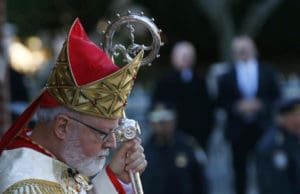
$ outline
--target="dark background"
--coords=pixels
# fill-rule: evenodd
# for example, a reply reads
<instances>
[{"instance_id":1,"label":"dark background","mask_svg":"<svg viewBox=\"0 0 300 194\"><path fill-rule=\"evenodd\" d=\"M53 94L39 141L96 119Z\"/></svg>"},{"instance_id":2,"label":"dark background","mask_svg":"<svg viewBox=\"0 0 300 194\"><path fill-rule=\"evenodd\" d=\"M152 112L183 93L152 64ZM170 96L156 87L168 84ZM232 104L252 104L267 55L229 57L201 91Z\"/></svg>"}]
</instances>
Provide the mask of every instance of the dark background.
<instances>
[{"instance_id":1,"label":"dark background","mask_svg":"<svg viewBox=\"0 0 300 194\"><path fill-rule=\"evenodd\" d=\"M211 64L221 60L218 51L217 46L218 38L205 14L197 7L194 0L187 0L183 1L177 0L134 0L129 3L137 5L142 7L150 17L154 17L158 26L163 30L163 40L167 43L161 49L161 58L154 63L160 63L162 67L168 63L170 49L174 42L183 39L192 41L197 46L198 56L198 63L199 67L205 70ZM66 33L75 17L79 17L88 33L94 30L97 22L101 18L110 17L119 11L112 7L112 1L86 0L27 0L9 0L7 3L7 21L14 24L18 27L18 35L22 38L36 34L43 30L47 31L54 34L57 29L64 29ZM300 61L299 53L300 49L300 26L298 22L300 18L300 1L294 0L284 0L280 6L274 10L266 22L260 29L258 34L255 38L261 58L265 61L272 63L282 72L286 73L299 71ZM238 26L251 1L234 0L232 4L231 13L234 17L234 22ZM119 1L114 1L115 4Z\"/></svg>"}]
</instances>

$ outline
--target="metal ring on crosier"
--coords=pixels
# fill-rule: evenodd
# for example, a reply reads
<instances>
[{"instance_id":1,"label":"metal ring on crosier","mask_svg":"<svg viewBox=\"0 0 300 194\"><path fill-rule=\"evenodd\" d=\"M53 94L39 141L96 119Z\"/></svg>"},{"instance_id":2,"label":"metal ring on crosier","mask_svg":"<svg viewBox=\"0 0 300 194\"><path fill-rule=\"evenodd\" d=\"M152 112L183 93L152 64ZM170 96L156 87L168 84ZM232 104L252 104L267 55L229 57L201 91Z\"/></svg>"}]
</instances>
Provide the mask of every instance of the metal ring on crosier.
<instances>
[{"instance_id":1,"label":"metal ring on crosier","mask_svg":"<svg viewBox=\"0 0 300 194\"><path fill-rule=\"evenodd\" d=\"M111 22L108 22L108 26L103 35L103 48L111 57L117 56L121 53L125 56L124 60L128 62L132 61L135 56L142 50L150 52L146 55L145 55L140 65L146 65L150 64L154 59L159 57L159 50L162 45L160 34L161 30L157 28L157 26L153 23L154 19L150 19L142 14L139 15L133 14L128 10L128 15L120 16L120 14L117 14L117 19ZM148 46L134 42L134 23L142 24L151 33L152 37L152 43ZM113 39L116 31L120 29L122 25L127 25L127 26L131 32L130 36L131 44L127 48L122 44L113 44Z\"/></svg>"}]
</instances>

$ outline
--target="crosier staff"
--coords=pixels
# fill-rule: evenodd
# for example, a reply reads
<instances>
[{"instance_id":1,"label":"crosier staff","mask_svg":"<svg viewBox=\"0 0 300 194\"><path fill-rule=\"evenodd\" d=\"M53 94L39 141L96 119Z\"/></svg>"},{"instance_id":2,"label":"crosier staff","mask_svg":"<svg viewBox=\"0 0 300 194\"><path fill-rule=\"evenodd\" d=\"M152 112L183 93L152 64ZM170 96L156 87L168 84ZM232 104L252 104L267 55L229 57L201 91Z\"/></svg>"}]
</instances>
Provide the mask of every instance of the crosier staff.
<instances>
[{"instance_id":1,"label":"crosier staff","mask_svg":"<svg viewBox=\"0 0 300 194\"><path fill-rule=\"evenodd\" d=\"M102 47L113 60L115 56L116 57L123 56L125 62L131 62L139 53L143 52L145 53L142 60L140 64L142 66L147 65L151 66L151 63L154 59L159 57L159 49L163 44L160 37L161 30L154 24L154 19L150 19L142 13L138 15L137 14L133 14L128 10L128 14L123 16L117 13L117 18L114 22L107 21L108 25L107 29L103 33L103 40ZM115 132L117 142L122 142L131 140L135 138L142 133L137 121L127 118L124 110L121 120L120 120L118 129ZM151 35L152 39L151 45L139 44L135 42L135 24L141 25L147 28ZM116 31L121 29L119 28L124 25L129 31L130 44L126 46L122 44L113 44L113 39ZM135 194L143 194L143 190L139 172L134 173L130 170L129 173Z\"/></svg>"},{"instance_id":2,"label":"crosier staff","mask_svg":"<svg viewBox=\"0 0 300 194\"><path fill-rule=\"evenodd\" d=\"M120 143L131 140L135 138L141 134L140 126L139 126L138 122L132 119L130 119L126 118L125 112L124 110L123 115L119 122L119 126L116 130L115 133L117 142L121 142ZM136 194L143 194L143 189L141 181L139 172L133 173L130 169L129 173L133 189Z\"/></svg>"}]
</instances>

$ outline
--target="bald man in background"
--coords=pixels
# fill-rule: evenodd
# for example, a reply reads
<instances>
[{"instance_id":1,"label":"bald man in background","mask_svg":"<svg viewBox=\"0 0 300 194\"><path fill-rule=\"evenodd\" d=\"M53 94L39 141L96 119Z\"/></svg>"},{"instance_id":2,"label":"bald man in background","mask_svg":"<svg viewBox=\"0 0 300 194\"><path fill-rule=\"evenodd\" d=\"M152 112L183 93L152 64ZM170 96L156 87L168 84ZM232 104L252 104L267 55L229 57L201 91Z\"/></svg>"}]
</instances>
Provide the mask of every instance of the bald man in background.
<instances>
[{"instance_id":1,"label":"bald man in background","mask_svg":"<svg viewBox=\"0 0 300 194\"><path fill-rule=\"evenodd\" d=\"M171 66L169 71L163 73L157 83L156 83L152 98L152 104L163 102L165 102L174 106L177 113L178 128L186 132L196 138L196 139L204 149L207 147L207 141L213 126L213 102L208 92L206 80L205 80L204 76L200 75L196 66L197 60L197 55L195 46L191 42L185 41L179 41L172 47L170 58Z\"/></svg>"}]
</instances>

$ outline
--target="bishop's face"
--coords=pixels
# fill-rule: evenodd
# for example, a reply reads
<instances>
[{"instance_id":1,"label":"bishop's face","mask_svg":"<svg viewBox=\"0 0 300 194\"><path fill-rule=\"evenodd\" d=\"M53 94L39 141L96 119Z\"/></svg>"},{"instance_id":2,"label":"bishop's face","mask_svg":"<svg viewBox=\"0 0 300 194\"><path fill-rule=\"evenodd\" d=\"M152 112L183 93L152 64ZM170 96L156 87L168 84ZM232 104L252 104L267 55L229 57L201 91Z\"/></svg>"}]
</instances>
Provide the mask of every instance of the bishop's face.
<instances>
[{"instance_id":1,"label":"bishop's face","mask_svg":"<svg viewBox=\"0 0 300 194\"><path fill-rule=\"evenodd\" d=\"M87 176L91 176L97 173L104 167L109 150L116 147L116 139L114 134L110 132L116 127L118 123L117 119L113 120L109 120L96 117L83 115L79 118L68 117L70 123L71 131L66 139L64 149L63 147L62 156L65 162L72 167L76 169L81 173Z\"/></svg>"}]
</instances>

